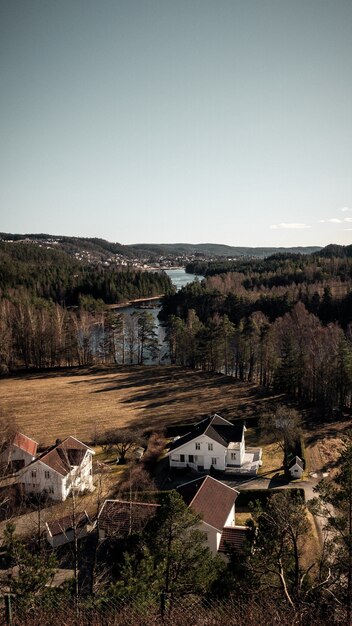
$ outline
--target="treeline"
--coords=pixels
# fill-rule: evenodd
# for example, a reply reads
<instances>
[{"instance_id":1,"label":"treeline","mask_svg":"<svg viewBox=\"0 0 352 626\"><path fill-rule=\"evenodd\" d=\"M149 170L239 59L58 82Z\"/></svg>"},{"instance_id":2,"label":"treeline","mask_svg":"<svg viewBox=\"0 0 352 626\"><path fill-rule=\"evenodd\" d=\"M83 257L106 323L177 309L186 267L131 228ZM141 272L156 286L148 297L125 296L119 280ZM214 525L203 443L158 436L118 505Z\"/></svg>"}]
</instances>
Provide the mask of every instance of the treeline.
<instances>
[{"instance_id":1,"label":"treeline","mask_svg":"<svg viewBox=\"0 0 352 626\"><path fill-rule=\"evenodd\" d=\"M82 297L78 308L68 309L52 302L38 299L33 301L28 298L21 298L14 300L0 299L0 373L6 373L10 370L21 369L63 367L101 363L106 364L123 364L144 363L146 359L157 360L159 355L160 348L155 330L154 318L149 312L141 310L131 315L108 311L102 302L98 302L89 297Z\"/></svg>"},{"instance_id":2,"label":"treeline","mask_svg":"<svg viewBox=\"0 0 352 626\"><path fill-rule=\"evenodd\" d=\"M352 258L321 257L318 263L313 258L276 255L266 261L246 262L244 272L238 271L210 275L203 281L189 284L173 296L165 297L162 315L169 320L168 342L172 362L187 366L222 372L241 380L259 383L290 394L296 398L317 405L323 414L330 415L337 408L341 410L352 406ZM293 281L293 276L299 276L299 280Z\"/></svg>"},{"instance_id":3,"label":"treeline","mask_svg":"<svg viewBox=\"0 0 352 626\"><path fill-rule=\"evenodd\" d=\"M114 268L97 265L83 264L61 250L54 250L27 243L19 243L15 244L0 242L0 296L11 299L20 291L32 298L44 298L64 306L78 306L81 295L88 295L101 300L108 304L117 303L136 298L149 297L165 293L171 293L173 289L171 281L164 272L144 272L128 268Z\"/></svg>"}]
</instances>

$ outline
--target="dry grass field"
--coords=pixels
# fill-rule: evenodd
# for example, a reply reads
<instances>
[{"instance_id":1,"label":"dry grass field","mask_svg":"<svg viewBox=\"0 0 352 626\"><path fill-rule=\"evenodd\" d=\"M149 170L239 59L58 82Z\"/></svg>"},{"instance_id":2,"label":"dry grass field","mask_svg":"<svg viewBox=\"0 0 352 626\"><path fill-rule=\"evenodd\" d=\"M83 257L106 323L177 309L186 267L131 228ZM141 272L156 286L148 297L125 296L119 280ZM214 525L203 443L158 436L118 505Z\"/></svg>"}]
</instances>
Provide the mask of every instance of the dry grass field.
<instances>
[{"instance_id":1,"label":"dry grass field","mask_svg":"<svg viewBox=\"0 0 352 626\"><path fill-rule=\"evenodd\" d=\"M23 432L45 446L54 442L57 437L63 438L71 433L86 442L92 441L95 432L100 432L109 427L138 426L145 430L160 429L180 423L192 423L216 412L228 419L249 419L260 415L277 397L263 392L257 385L237 382L231 378L220 375L185 369L174 366L133 366L113 368L78 368L42 373L31 373L4 378L0 382L0 410L2 415L14 419Z\"/></svg>"}]
</instances>

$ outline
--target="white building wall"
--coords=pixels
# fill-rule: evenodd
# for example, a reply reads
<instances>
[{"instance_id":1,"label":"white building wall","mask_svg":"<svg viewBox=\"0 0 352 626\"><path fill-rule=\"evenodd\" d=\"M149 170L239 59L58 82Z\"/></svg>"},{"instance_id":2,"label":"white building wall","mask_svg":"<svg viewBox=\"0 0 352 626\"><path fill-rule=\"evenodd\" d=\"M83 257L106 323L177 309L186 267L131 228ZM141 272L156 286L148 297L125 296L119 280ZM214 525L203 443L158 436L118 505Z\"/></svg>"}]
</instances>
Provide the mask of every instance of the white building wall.
<instances>
[{"instance_id":1,"label":"white building wall","mask_svg":"<svg viewBox=\"0 0 352 626\"><path fill-rule=\"evenodd\" d=\"M24 486L25 493L33 493L37 494L45 492L47 493L49 497L55 500L63 500L63 482L65 478L40 461L38 461L30 466L21 474L20 481Z\"/></svg>"},{"instance_id":2,"label":"white building wall","mask_svg":"<svg viewBox=\"0 0 352 626\"><path fill-rule=\"evenodd\" d=\"M207 544L214 557L217 554L220 543L221 538L221 534L218 530L202 521L201 520L200 526L200 530L206 534Z\"/></svg>"},{"instance_id":3,"label":"white building wall","mask_svg":"<svg viewBox=\"0 0 352 626\"><path fill-rule=\"evenodd\" d=\"M0 456L0 465L7 465L15 461L24 461L24 466L25 466L32 462L35 457L27 452L18 447L14 445L10 445Z\"/></svg>"},{"instance_id":4,"label":"white building wall","mask_svg":"<svg viewBox=\"0 0 352 626\"><path fill-rule=\"evenodd\" d=\"M59 501L64 501L71 491L73 484L77 491L81 492L93 489L92 462L92 454L88 451L81 465L71 470L70 474L63 476L49 467L41 461L36 462L23 471L19 480L24 486L24 490L27 494L34 493L42 493L46 492L51 499Z\"/></svg>"},{"instance_id":5,"label":"white building wall","mask_svg":"<svg viewBox=\"0 0 352 626\"><path fill-rule=\"evenodd\" d=\"M226 466L226 452L227 448L215 441L211 439L206 435L202 435L186 443L173 451L169 453L170 467L186 467L189 465L196 469L199 464L203 466L205 470L209 470L212 465L217 469L224 470Z\"/></svg>"},{"instance_id":6,"label":"white building wall","mask_svg":"<svg viewBox=\"0 0 352 626\"><path fill-rule=\"evenodd\" d=\"M233 504L233 505L227 519L226 520L224 526L235 526L235 504ZM235 496L236 495L234 491L234 498Z\"/></svg>"}]
</instances>

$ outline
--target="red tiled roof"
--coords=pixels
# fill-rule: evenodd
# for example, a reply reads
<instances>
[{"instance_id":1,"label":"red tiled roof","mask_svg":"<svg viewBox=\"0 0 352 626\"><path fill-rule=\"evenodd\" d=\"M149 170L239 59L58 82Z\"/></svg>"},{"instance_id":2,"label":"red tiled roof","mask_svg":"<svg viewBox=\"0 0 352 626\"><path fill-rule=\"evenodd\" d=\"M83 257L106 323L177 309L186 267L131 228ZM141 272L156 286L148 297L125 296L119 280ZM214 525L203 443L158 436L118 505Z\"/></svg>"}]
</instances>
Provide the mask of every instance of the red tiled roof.
<instances>
[{"instance_id":1,"label":"red tiled roof","mask_svg":"<svg viewBox=\"0 0 352 626\"><path fill-rule=\"evenodd\" d=\"M232 550L239 552L242 551L245 543L248 530L246 527L224 527L221 538L219 549L218 551L222 553L226 553L227 551Z\"/></svg>"},{"instance_id":2,"label":"red tiled roof","mask_svg":"<svg viewBox=\"0 0 352 626\"><path fill-rule=\"evenodd\" d=\"M37 451L37 445L38 445L35 441L23 434L19 432L16 432L13 439L12 443L19 448L33 456L35 456L35 455Z\"/></svg>"},{"instance_id":3,"label":"red tiled roof","mask_svg":"<svg viewBox=\"0 0 352 626\"><path fill-rule=\"evenodd\" d=\"M151 517L155 515L157 509L160 505L156 504L124 501L118 500L106 500L103 505L98 518L99 529L104 530L107 536L124 536L143 529Z\"/></svg>"},{"instance_id":4,"label":"red tiled roof","mask_svg":"<svg viewBox=\"0 0 352 626\"><path fill-rule=\"evenodd\" d=\"M51 522L47 522L47 527L51 535L54 536L67 532L73 529L74 524L73 515L69 515L62 518L55 520ZM84 511L77 514L75 520L76 528L79 529L85 525L90 522L90 520L86 511Z\"/></svg>"},{"instance_id":5,"label":"red tiled roof","mask_svg":"<svg viewBox=\"0 0 352 626\"><path fill-rule=\"evenodd\" d=\"M209 476L205 476L180 486L177 490L185 501L186 505L190 507L201 516L204 522L214 527L220 531L222 530L238 495L238 492L232 488Z\"/></svg>"}]
</instances>

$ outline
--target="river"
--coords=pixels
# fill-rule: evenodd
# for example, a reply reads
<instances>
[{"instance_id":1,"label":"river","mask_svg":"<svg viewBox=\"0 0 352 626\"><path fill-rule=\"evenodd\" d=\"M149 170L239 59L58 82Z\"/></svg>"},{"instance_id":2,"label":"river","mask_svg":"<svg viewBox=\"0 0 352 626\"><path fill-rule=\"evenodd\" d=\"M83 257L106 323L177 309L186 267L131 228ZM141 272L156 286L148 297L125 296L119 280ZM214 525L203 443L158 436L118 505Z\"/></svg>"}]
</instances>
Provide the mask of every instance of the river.
<instances>
[{"instance_id":1,"label":"river","mask_svg":"<svg viewBox=\"0 0 352 626\"><path fill-rule=\"evenodd\" d=\"M158 339L159 349L159 355L157 359L146 358L145 364L168 363L167 348L165 341L166 328L164 323L160 322L158 315L161 309L160 302L156 301L147 311L153 316L155 325L155 331ZM177 268L173 269L164 269L165 272L170 278L177 291L194 280L196 276L192 274L187 274L184 268ZM140 314L143 309L137 306L129 306L119 309L118 313L122 313L126 316L132 316L133 313ZM204 277L198 276L199 280L200 280ZM138 360L136 356L134 360Z\"/></svg>"}]
</instances>

